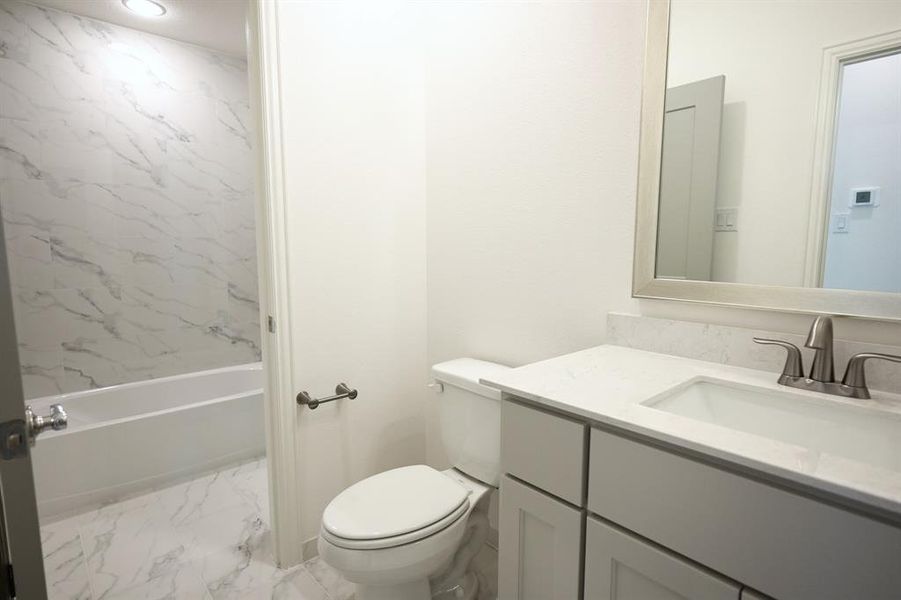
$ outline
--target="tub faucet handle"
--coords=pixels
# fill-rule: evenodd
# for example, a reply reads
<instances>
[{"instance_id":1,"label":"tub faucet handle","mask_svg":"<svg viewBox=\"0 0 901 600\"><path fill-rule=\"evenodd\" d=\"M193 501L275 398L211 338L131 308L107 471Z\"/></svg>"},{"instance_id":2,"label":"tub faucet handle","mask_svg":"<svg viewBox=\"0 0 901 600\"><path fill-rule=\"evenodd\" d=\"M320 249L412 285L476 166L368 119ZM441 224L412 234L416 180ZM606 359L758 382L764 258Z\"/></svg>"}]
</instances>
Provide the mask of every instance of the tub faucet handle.
<instances>
[{"instance_id":1,"label":"tub faucet handle","mask_svg":"<svg viewBox=\"0 0 901 600\"><path fill-rule=\"evenodd\" d=\"M35 415L30 405L26 407L26 420L27 436L31 445L34 445L37 436L47 429L51 429L57 431L66 429L68 424L68 415L64 408L61 404L52 404L50 407L50 414L45 416Z\"/></svg>"}]
</instances>

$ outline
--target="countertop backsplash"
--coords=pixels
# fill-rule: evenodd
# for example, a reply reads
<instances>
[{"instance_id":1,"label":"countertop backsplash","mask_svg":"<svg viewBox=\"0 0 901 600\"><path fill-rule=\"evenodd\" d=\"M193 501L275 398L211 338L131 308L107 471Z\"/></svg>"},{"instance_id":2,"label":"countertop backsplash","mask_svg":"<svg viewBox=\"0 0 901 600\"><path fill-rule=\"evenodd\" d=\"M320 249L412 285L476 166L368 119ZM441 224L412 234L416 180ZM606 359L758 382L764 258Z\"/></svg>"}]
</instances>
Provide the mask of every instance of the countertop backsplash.
<instances>
[{"instance_id":1,"label":"countertop backsplash","mask_svg":"<svg viewBox=\"0 0 901 600\"><path fill-rule=\"evenodd\" d=\"M814 352L804 347L806 334L802 335L711 324L666 319L610 312L607 319L607 343L610 344L705 361L769 371L775 375L781 372L785 359L785 352L777 348L755 344L752 339L756 336L781 339L797 345L804 355L806 372L808 373ZM901 365L876 360L867 362L867 381L870 388L895 393L901 393ZM858 352L877 352L901 355L901 347L836 339L834 347L836 379L841 379L848 359Z\"/></svg>"}]
</instances>

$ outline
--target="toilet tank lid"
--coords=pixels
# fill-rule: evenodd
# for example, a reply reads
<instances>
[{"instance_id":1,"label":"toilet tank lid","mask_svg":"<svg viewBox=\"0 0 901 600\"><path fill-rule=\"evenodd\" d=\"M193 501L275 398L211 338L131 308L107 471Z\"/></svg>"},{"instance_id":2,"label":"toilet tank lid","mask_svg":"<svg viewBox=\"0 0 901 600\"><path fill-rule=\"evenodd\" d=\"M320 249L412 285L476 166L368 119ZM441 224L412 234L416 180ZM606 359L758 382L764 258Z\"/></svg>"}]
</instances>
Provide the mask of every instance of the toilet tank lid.
<instances>
[{"instance_id":1,"label":"toilet tank lid","mask_svg":"<svg viewBox=\"0 0 901 600\"><path fill-rule=\"evenodd\" d=\"M486 397L500 399L500 391L481 384L478 380L509 371L511 367L487 361L470 358L460 358L436 364L432 368L432 376L437 381L473 392Z\"/></svg>"}]
</instances>

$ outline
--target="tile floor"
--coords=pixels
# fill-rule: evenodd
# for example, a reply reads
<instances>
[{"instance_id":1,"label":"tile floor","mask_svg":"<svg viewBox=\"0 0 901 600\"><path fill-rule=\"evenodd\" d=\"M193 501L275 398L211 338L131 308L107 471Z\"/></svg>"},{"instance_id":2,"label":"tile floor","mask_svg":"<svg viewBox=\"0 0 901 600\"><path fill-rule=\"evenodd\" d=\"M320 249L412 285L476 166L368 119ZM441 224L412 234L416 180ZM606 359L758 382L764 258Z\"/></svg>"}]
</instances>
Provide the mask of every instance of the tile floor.
<instances>
[{"instance_id":1,"label":"tile floor","mask_svg":"<svg viewBox=\"0 0 901 600\"><path fill-rule=\"evenodd\" d=\"M44 525L41 531L50 600L211 600L215 599L350 600L353 587L317 557L286 571L275 566L270 547L266 461L259 460ZM475 561L481 585L479 600L496 599L497 563L496 552L486 547Z\"/></svg>"}]
</instances>

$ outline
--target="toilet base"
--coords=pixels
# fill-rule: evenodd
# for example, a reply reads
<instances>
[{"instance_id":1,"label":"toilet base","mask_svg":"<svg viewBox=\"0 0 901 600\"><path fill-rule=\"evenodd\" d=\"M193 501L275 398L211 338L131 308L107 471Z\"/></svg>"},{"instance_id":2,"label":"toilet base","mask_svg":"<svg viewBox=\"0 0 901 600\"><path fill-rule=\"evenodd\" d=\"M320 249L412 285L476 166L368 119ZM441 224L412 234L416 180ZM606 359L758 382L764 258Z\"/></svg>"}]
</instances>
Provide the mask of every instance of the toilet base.
<instances>
[{"instance_id":1,"label":"toilet base","mask_svg":"<svg viewBox=\"0 0 901 600\"><path fill-rule=\"evenodd\" d=\"M431 592L428 578L396 585L382 586L359 584L355 584L355 600L431 600Z\"/></svg>"}]
</instances>

